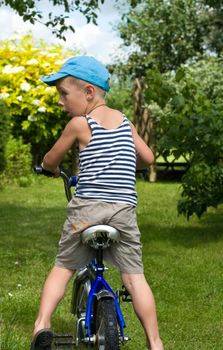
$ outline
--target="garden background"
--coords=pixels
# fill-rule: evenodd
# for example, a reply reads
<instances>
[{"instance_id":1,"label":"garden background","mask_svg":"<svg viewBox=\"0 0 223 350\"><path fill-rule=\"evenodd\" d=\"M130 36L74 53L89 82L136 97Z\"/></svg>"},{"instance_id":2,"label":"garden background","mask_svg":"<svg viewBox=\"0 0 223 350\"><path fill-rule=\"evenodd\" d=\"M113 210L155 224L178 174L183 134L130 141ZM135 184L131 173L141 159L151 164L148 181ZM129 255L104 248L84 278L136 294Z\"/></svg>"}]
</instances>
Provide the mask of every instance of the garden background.
<instances>
[{"instance_id":1,"label":"garden background","mask_svg":"<svg viewBox=\"0 0 223 350\"><path fill-rule=\"evenodd\" d=\"M222 350L222 284L223 186L223 74L222 57L223 39L222 22L223 4L215 0L183 1L122 1L123 19L116 27L122 41L122 48L128 53L125 61L116 55L108 66L111 76L111 91L107 96L107 103L115 108L122 110L135 124L139 132L156 154L156 162L149 172L154 174L136 181L139 194L138 217L143 241L145 273L156 295L161 334L167 349L204 349ZM52 263L61 227L66 212L62 186L59 180L39 179L32 174L32 166L41 162L42 157L55 141L65 126L67 118L57 105L57 96L54 88L47 87L39 81L39 77L55 71L69 56L83 53L77 50L65 50L62 45L49 45L42 40L36 41L30 33L22 37L1 41L0 54L0 170L1 270L2 287L1 291L0 350L27 349L42 283ZM125 310L129 318L128 332L132 339L125 349L142 349L142 333L130 307ZM55 328L59 331L73 326L69 312L69 294L55 316ZM17 10L24 20L35 21L40 15L35 7L38 3L25 1ZM51 17L46 23L58 36L66 37L66 30L70 29L62 15L56 18ZM95 22L102 1L93 1L84 9L87 20ZM70 173L76 172L75 153L73 148L61 165ZM119 287L117 273L112 270L111 279ZM64 10L72 10L71 5L63 0ZM6 5L11 3L7 0L0 3ZM76 8L81 12L84 8Z\"/></svg>"}]
</instances>

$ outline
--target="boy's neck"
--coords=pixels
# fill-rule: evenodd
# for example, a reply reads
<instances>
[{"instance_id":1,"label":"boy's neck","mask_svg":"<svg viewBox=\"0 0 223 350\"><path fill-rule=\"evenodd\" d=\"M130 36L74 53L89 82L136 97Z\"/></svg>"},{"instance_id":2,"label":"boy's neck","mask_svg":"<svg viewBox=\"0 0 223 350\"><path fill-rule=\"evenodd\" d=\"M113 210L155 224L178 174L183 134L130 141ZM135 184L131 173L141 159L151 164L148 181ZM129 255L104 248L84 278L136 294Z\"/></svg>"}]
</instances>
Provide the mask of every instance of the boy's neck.
<instances>
[{"instance_id":1,"label":"boy's neck","mask_svg":"<svg viewBox=\"0 0 223 350\"><path fill-rule=\"evenodd\" d=\"M100 106L104 106L107 104L104 103L100 103L102 104L99 104L95 106L89 111L85 114L89 114L97 108L102 107Z\"/></svg>"}]
</instances>

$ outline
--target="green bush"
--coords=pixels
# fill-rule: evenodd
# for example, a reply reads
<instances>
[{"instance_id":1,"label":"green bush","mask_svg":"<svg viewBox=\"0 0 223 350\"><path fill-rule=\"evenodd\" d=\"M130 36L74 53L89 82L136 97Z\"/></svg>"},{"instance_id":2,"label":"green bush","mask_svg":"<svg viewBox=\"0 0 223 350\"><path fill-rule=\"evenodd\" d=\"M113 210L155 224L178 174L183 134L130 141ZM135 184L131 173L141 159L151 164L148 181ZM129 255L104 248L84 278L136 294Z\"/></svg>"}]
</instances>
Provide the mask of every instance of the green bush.
<instances>
[{"instance_id":1,"label":"green bush","mask_svg":"<svg viewBox=\"0 0 223 350\"><path fill-rule=\"evenodd\" d=\"M26 187L31 183L32 179L31 174L32 158L30 148L30 144L23 144L22 138L16 139L11 136L7 142L5 154L6 158L6 165L4 173L4 176L7 180L7 182L16 182L19 186Z\"/></svg>"},{"instance_id":2,"label":"green bush","mask_svg":"<svg viewBox=\"0 0 223 350\"><path fill-rule=\"evenodd\" d=\"M5 154L5 150L6 144L9 134L9 114L5 104L3 100L0 97L0 116L1 114L0 121L0 174L5 168L6 163Z\"/></svg>"},{"instance_id":3,"label":"green bush","mask_svg":"<svg viewBox=\"0 0 223 350\"><path fill-rule=\"evenodd\" d=\"M194 214L200 217L206 211L208 207L216 207L223 202L223 107L223 57L206 57L198 62L189 66L180 67L175 74L162 74L158 72L149 75L147 80L148 88L146 92L147 99L153 101L149 106L152 113L155 118L158 131L157 138L157 150L165 157L172 157L176 159L183 158L187 160L190 168L182 178L182 199L179 201L178 208L179 213L185 214L188 218Z\"/></svg>"}]
</instances>

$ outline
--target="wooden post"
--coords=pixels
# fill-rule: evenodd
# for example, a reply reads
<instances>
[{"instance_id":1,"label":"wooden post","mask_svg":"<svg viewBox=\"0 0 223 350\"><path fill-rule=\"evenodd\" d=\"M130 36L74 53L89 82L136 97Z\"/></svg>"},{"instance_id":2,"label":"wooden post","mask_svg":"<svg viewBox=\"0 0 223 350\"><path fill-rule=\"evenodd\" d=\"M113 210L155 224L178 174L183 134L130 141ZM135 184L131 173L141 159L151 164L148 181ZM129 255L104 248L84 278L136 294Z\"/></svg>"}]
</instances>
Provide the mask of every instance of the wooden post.
<instances>
[{"instance_id":1,"label":"wooden post","mask_svg":"<svg viewBox=\"0 0 223 350\"><path fill-rule=\"evenodd\" d=\"M71 173L72 175L76 175L78 172L79 165L78 161L78 157L77 144L75 141L73 145L72 144L71 153Z\"/></svg>"},{"instance_id":2,"label":"wooden post","mask_svg":"<svg viewBox=\"0 0 223 350\"><path fill-rule=\"evenodd\" d=\"M143 79L136 78L134 85L134 109L135 113L134 124L139 134L146 143L151 149L155 156L156 152L155 128L154 121L145 105L144 93L145 85ZM157 173L155 164L150 166L149 182L155 182L157 177Z\"/></svg>"}]
</instances>

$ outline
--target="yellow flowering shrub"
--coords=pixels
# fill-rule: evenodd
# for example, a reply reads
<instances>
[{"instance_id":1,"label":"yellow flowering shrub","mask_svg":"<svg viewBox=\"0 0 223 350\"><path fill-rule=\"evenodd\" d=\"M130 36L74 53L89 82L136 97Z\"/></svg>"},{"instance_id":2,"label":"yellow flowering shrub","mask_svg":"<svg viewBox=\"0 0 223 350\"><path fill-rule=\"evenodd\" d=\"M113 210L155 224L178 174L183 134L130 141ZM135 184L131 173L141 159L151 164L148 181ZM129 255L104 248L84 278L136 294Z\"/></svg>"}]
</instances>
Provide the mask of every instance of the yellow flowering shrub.
<instances>
[{"instance_id":1,"label":"yellow flowering shrub","mask_svg":"<svg viewBox=\"0 0 223 350\"><path fill-rule=\"evenodd\" d=\"M29 34L21 38L16 38L1 42L0 51L0 99L4 100L11 116L11 126L12 134L16 137L23 137L24 142L32 144L32 152L36 161L39 161L41 156L56 139L67 122L67 118L57 104L58 98L55 87L50 87L40 81L40 77L57 71L64 61L75 53L69 52L65 52L62 47L57 45L49 46L42 41L36 43Z\"/></svg>"}]
</instances>

